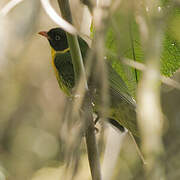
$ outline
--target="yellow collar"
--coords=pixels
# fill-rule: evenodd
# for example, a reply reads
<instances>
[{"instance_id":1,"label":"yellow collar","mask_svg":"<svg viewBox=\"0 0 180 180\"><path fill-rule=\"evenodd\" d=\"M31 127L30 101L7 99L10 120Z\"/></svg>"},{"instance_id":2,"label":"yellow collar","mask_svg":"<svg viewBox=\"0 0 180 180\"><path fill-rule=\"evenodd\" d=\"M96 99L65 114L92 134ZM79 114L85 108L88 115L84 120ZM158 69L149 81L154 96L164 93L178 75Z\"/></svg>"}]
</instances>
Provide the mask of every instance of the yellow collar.
<instances>
[{"instance_id":1,"label":"yellow collar","mask_svg":"<svg viewBox=\"0 0 180 180\"><path fill-rule=\"evenodd\" d=\"M56 54L58 53L63 54L69 51L71 49L69 48L68 48L64 50L60 51L55 51L51 46L51 51L52 59L54 60Z\"/></svg>"},{"instance_id":2,"label":"yellow collar","mask_svg":"<svg viewBox=\"0 0 180 180\"><path fill-rule=\"evenodd\" d=\"M61 51L56 51L56 53L58 53L62 54L67 52L71 49L70 48L66 48L68 49L65 49Z\"/></svg>"}]
</instances>

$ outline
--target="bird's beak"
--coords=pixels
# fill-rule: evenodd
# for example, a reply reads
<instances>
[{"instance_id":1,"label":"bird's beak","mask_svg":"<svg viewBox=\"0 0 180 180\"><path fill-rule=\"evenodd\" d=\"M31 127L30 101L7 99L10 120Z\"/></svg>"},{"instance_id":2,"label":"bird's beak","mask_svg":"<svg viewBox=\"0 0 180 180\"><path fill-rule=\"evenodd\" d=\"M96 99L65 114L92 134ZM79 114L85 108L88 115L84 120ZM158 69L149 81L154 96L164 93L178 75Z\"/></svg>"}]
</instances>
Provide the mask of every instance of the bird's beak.
<instances>
[{"instance_id":1,"label":"bird's beak","mask_svg":"<svg viewBox=\"0 0 180 180\"><path fill-rule=\"evenodd\" d=\"M39 34L47 38L48 40L49 38L49 37L46 31L41 31L37 34Z\"/></svg>"}]
</instances>

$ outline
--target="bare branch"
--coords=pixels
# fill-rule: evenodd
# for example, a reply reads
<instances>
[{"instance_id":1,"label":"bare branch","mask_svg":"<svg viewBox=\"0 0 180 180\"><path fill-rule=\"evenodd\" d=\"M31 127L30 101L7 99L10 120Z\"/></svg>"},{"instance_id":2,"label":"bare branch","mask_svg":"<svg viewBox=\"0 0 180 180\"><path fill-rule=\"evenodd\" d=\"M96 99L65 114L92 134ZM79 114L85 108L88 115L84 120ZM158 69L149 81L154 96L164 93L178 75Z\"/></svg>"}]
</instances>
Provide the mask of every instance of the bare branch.
<instances>
[{"instance_id":1,"label":"bare branch","mask_svg":"<svg viewBox=\"0 0 180 180\"><path fill-rule=\"evenodd\" d=\"M9 2L1 9L0 14L2 16L6 16L11 10L12 9L18 4L24 0L12 0Z\"/></svg>"},{"instance_id":2,"label":"bare branch","mask_svg":"<svg viewBox=\"0 0 180 180\"><path fill-rule=\"evenodd\" d=\"M121 62L127 65L139 70L144 71L146 70L146 65L142 63L135 61L134 61L130 59L124 58ZM165 84L173 87L180 90L180 83L168 77L162 76L161 74L160 79L164 84Z\"/></svg>"},{"instance_id":3,"label":"bare branch","mask_svg":"<svg viewBox=\"0 0 180 180\"><path fill-rule=\"evenodd\" d=\"M77 34L77 30L69 23L57 14L56 12L51 5L49 1L50 0L41 0L41 3L44 9L50 18L63 29L67 32L71 33L72 34Z\"/></svg>"},{"instance_id":4,"label":"bare branch","mask_svg":"<svg viewBox=\"0 0 180 180\"><path fill-rule=\"evenodd\" d=\"M163 124L163 116L161 108L160 97L160 77L161 79L160 70L160 58L162 47L162 41L164 33L164 21L162 21L162 14L158 10L158 6L160 1L152 1L145 1L145 7L149 7L148 16L145 12L145 8L141 9L141 16L143 21L139 22L139 24L143 46L145 54L145 58L146 68L143 72L142 77L138 85L137 98L137 111L138 123L141 135L142 141L142 149L147 163L145 167L147 180L158 179L165 179L165 169L163 165L164 149L162 140Z\"/></svg>"}]
</instances>

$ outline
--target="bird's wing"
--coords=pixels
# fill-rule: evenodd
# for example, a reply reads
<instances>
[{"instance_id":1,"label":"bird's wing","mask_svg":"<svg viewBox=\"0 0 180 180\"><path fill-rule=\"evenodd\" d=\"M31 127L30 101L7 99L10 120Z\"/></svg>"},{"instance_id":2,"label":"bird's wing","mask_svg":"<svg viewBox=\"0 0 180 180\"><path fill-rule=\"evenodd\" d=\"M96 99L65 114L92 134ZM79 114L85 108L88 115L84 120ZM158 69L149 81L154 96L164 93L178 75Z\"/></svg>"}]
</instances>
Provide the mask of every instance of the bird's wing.
<instances>
[{"instance_id":1,"label":"bird's wing","mask_svg":"<svg viewBox=\"0 0 180 180\"><path fill-rule=\"evenodd\" d=\"M108 75L110 94L110 110L111 108L110 114L110 118L111 118L117 121L123 126L130 130L134 136L139 136L138 130L137 129L136 110L136 103L132 98L128 91L128 89L125 83L119 74L112 68L111 64L108 64Z\"/></svg>"},{"instance_id":2,"label":"bird's wing","mask_svg":"<svg viewBox=\"0 0 180 180\"><path fill-rule=\"evenodd\" d=\"M109 87L111 92L111 96L112 95L116 97L120 97L129 104L135 107L136 105L135 101L133 99L129 93L129 91L125 83L121 77L112 67L110 63L107 63L108 69L108 73Z\"/></svg>"}]
</instances>

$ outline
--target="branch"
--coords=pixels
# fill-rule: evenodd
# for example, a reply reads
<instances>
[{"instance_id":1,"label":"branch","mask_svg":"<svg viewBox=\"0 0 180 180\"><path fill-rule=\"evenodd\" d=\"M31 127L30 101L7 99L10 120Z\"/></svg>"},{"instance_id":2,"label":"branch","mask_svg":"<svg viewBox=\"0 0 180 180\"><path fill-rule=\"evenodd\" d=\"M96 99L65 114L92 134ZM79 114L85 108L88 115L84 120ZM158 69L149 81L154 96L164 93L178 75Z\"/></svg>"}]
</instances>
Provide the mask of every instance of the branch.
<instances>
[{"instance_id":1,"label":"branch","mask_svg":"<svg viewBox=\"0 0 180 180\"><path fill-rule=\"evenodd\" d=\"M74 34L78 33L77 32L75 28L69 23L57 14L55 10L52 7L49 1L50 0L41 0L41 3L45 11L51 19L63 29L67 32Z\"/></svg>"},{"instance_id":2,"label":"branch","mask_svg":"<svg viewBox=\"0 0 180 180\"><path fill-rule=\"evenodd\" d=\"M101 180L101 175L99 157L97 145L95 136L93 118L92 113L91 102L89 97L88 88L85 71L81 54L78 41L76 36L70 35L72 34L67 33L68 44L69 44L75 75L75 79L76 85L78 88L75 94L76 95L80 95L80 98L75 98L75 105L76 107L76 101L80 101L81 102L77 102L79 106L81 104L84 111L85 117L85 119L87 123L87 127L85 135L86 136L86 140L88 155L89 163L91 171L92 179L95 180ZM59 5L63 18L72 23L72 19L68 0L58 0ZM83 100L82 96L85 96L85 100L83 104ZM84 92L85 93L81 94L83 90ZM79 83L78 87L77 83ZM78 81L81 80L81 82Z\"/></svg>"},{"instance_id":3,"label":"branch","mask_svg":"<svg viewBox=\"0 0 180 180\"><path fill-rule=\"evenodd\" d=\"M143 73L142 78L139 83L138 87L137 96L137 109L138 123L142 139L142 149L145 155L145 158L147 163L145 167L147 178L148 180L165 179L165 173L163 163L163 156L164 150L163 146L162 137L163 117L160 102L160 60L161 48L164 31L164 23L163 16L162 12L158 11L158 6L159 1L147 1L147 5L145 2L144 12L137 18L140 18L139 25L141 33L141 37L145 53L146 70ZM148 15L145 11L145 7L149 8Z\"/></svg>"},{"instance_id":4,"label":"branch","mask_svg":"<svg viewBox=\"0 0 180 180\"><path fill-rule=\"evenodd\" d=\"M119 61L121 61L121 62L129 66L141 71L146 71L146 65L142 63L134 61L130 59L125 58ZM164 84L165 84L169 86L173 86L172 87L177 89L180 90L180 83L168 77L162 76L161 74L160 79Z\"/></svg>"},{"instance_id":5,"label":"branch","mask_svg":"<svg viewBox=\"0 0 180 180\"><path fill-rule=\"evenodd\" d=\"M88 7L90 12L92 13L93 12L93 8L95 3L95 1L93 5L93 1L89 0L81 0L79 1Z\"/></svg>"},{"instance_id":6,"label":"branch","mask_svg":"<svg viewBox=\"0 0 180 180\"><path fill-rule=\"evenodd\" d=\"M1 9L0 14L0 15L5 16L12 10L10 9L12 9L21 2L24 0L12 0L9 2Z\"/></svg>"}]
</instances>

